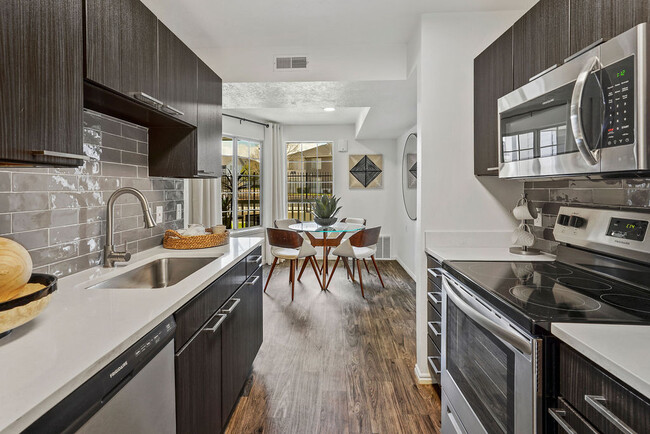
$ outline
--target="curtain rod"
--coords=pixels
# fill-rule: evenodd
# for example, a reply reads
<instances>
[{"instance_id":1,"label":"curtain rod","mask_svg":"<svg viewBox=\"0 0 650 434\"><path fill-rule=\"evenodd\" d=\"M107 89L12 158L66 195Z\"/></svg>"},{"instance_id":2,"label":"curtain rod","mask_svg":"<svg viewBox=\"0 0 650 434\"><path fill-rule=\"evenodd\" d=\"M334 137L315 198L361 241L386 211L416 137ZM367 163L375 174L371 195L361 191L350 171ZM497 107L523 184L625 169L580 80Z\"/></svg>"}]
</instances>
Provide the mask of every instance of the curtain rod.
<instances>
[{"instance_id":1,"label":"curtain rod","mask_svg":"<svg viewBox=\"0 0 650 434\"><path fill-rule=\"evenodd\" d=\"M226 114L224 112L223 116L229 117L240 121L240 123L243 121L256 124L269 128L269 124L268 123L264 123L257 121L237 116Z\"/></svg>"}]
</instances>

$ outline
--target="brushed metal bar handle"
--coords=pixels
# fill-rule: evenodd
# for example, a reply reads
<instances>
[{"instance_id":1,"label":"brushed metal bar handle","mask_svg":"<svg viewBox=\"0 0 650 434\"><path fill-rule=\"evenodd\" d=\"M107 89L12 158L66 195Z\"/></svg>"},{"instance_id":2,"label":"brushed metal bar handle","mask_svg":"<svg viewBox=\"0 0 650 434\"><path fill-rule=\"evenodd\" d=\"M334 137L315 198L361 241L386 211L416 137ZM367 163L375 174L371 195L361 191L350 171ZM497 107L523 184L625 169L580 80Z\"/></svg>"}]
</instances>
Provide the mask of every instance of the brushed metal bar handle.
<instances>
[{"instance_id":1,"label":"brushed metal bar handle","mask_svg":"<svg viewBox=\"0 0 650 434\"><path fill-rule=\"evenodd\" d=\"M222 309L222 312L226 314L230 314L234 311L236 307L241 301L240 299L232 299L232 300L234 303L227 309ZM259 276L257 276L255 277L259 278Z\"/></svg>"},{"instance_id":2,"label":"brushed metal bar handle","mask_svg":"<svg viewBox=\"0 0 650 434\"><path fill-rule=\"evenodd\" d=\"M214 174L217 172L212 171L198 170L198 173L207 174Z\"/></svg>"},{"instance_id":3,"label":"brushed metal bar handle","mask_svg":"<svg viewBox=\"0 0 650 434\"><path fill-rule=\"evenodd\" d=\"M225 320L226 320L227 316L226 314L217 314L217 317L219 317L219 319L216 324L212 327L206 327L202 329L202 331L211 332L213 333L217 331Z\"/></svg>"},{"instance_id":4,"label":"brushed metal bar handle","mask_svg":"<svg viewBox=\"0 0 650 434\"><path fill-rule=\"evenodd\" d=\"M134 98L153 106L163 106L164 104L163 102L145 93L140 91L141 92L135 92L131 94Z\"/></svg>"},{"instance_id":5,"label":"brushed metal bar handle","mask_svg":"<svg viewBox=\"0 0 650 434\"><path fill-rule=\"evenodd\" d=\"M485 170L490 171L498 171L499 169L498 165L497 167L489 167Z\"/></svg>"},{"instance_id":6,"label":"brushed metal bar handle","mask_svg":"<svg viewBox=\"0 0 650 434\"><path fill-rule=\"evenodd\" d=\"M428 267L427 272L435 278L439 278L443 275L435 273L441 271L441 269L439 268L429 268Z\"/></svg>"},{"instance_id":7,"label":"brushed metal bar handle","mask_svg":"<svg viewBox=\"0 0 650 434\"><path fill-rule=\"evenodd\" d=\"M449 421L456 434L462 434L464 433L460 427L455 415L449 410L447 410L447 415L449 419Z\"/></svg>"},{"instance_id":8,"label":"brushed metal bar handle","mask_svg":"<svg viewBox=\"0 0 650 434\"><path fill-rule=\"evenodd\" d=\"M427 357L427 358L430 365L433 369L436 374L439 375L441 374L441 369L436 367L434 360L440 360L440 357L432 356Z\"/></svg>"},{"instance_id":9,"label":"brushed metal bar handle","mask_svg":"<svg viewBox=\"0 0 650 434\"><path fill-rule=\"evenodd\" d=\"M261 276L252 276L253 278L252 282L247 280L245 283L245 285L251 285L251 286L256 284L260 277Z\"/></svg>"},{"instance_id":10,"label":"brushed metal bar handle","mask_svg":"<svg viewBox=\"0 0 650 434\"><path fill-rule=\"evenodd\" d=\"M554 64L548 68L529 78L529 82L531 82L542 76L551 71L555 69L559 66L558 64Z\"/></svg>"},{"instance_id":11,"label":"brushed metal bar handle","mask_svg":"<svg viewBox=\"0 0 650 434\"><path fill-rule=\"evenodd\" d=\"M437 295L433 292L428 292L428 297L436 304L440 304L442 303L442 299L439 300L435 298L435 295Z\"/></svg>"},{"instance_id":12,"label":"brushed metal bar handle","mask_svg":"<svg viewBox=\"0 0 650 434\"><path fill-rule=\"evenodd\" d=\"M163 111L169 114L175 115L184 116L184 112L171 106L167 104L163 104L161 108L162 110Z\"/></svg>"},{"instance_id":13,"label":"brushed metal bar handle","mask_svg":"<svg viewBox=\"0 0 650 434\"><path fill-rule=\"evenodd\" d=\"M557 409L549 408L548 411L551 416L557 423L566 433L573 434L577 434L577 431L569 424L563 419L566 415L566 411L562 409Z\"/></svg>"},{"instance_id":14,"label":"brushed metal bar handle","mask_svg":"<svg viewBox=\"0 0 650 434\"><path fill-rule=\"evenodd\" d=\"M441 330L436 330L435 326L436 324L440 326L441 326L441 322L437 321L431 321L433 322L428 322L428 326L436 336L441 336Z\"/></svg>"},{"instance_id":15,"label":"brushed metal bar handle","mask_svg":"<svg viewBox=\"0 0 650 434\"><path fill-rule=\"evenodd\" d=\"M586 163L591 166L598 164L599 158L599 154L598 150L592 151L589 147L586 140L582 123L582 102L585 86L591 72L600 65L600 61L598 57L594 56L589 61L586 67L579 74L572 94L570 106L570 118L571 128L579 151Z\"/></svg>"},{"instance_id":16,"label":"brushed metal bar handle","mask_svg":"<svg viewBox=\"0 0 650 434\"><path fill-rule=\"evenodd\" d=\"M628 434L636 434L636 432L627 425L609 409L604 405L607 401L605 397L596 395L585 395L584 397L586 402L591 406L599 413L603 416L614 425L622 432Z\"/></svg>"},{"instance_id":17,"label":"brushed metal bar handle","mask_svg":"<svg viewBox=\"0 0 650 434\"><path fill-rule=\"evenodd\" d=\"M34 150L30 152L34 155L40 155L44 156L62 158L79 160L88 161L93 161L89 156L77 154L66 153L46 150Z\"/></svg>"}]
</instances>

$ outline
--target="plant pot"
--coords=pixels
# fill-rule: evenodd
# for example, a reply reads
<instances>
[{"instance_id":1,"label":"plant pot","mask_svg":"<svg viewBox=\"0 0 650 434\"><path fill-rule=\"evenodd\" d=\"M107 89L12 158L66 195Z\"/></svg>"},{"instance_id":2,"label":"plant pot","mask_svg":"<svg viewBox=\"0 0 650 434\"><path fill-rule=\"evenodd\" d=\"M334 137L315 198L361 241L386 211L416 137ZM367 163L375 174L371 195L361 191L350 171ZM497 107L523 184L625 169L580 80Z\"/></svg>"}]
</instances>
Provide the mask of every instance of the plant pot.
<instances>
[{"instance_id":1,"label":"plant pot","mask_svg":"<svg viewBox=\"0 0 650 434\"><path fill-rule=\"evenodd\" d=\"M336 217L326 218L322 218L314 217L314 221L320 226L330 226L336 223L337 222L337 218Z\"/></svg>"}]
</instances>

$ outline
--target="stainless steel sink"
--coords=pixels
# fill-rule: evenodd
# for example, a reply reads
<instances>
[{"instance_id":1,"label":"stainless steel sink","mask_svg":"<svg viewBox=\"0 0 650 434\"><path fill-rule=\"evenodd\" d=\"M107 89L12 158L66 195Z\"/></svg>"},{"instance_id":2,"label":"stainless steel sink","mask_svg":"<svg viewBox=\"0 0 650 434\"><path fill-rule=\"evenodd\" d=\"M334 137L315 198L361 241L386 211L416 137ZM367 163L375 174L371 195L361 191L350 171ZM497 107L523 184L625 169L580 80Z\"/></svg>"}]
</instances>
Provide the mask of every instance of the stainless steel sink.
<instances>
[{"instance_id":1,"label":"stainless steel sink","mask_svg":"<svg viewBox=\"0 0 650 434\"><path fill-rule=\"evenodd\" d=\"M120 275L88 287L88 289L106 288L119 289L151 289L162 288L175 285L193 273L215 260L221 255L214 257L198 257L194 258L180 257L163 258L152 261L132 270Z\"/></svg>"}]
</instances>

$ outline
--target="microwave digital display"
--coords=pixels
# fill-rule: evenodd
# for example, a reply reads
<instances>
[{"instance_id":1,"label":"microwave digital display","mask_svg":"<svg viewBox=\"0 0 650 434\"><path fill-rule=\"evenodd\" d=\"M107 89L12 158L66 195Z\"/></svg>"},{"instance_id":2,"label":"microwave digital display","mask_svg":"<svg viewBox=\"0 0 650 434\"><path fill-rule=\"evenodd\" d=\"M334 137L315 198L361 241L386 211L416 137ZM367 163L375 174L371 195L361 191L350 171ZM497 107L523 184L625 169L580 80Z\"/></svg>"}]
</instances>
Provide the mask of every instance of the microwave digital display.
<instances>
[{"instance_id":1,"label":"microwave digital display","mask_svg":"<svg viewBox=\"0 0 650 434\"><path fill-rule=\"evenodd\" d=\"M629 240L639 241L643 241L648 227L648 221L623 219L619 218L612 218L608 228L607 235L612 237Z\"/></svg>"}]
</instances>

